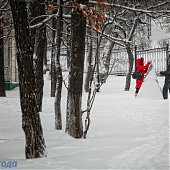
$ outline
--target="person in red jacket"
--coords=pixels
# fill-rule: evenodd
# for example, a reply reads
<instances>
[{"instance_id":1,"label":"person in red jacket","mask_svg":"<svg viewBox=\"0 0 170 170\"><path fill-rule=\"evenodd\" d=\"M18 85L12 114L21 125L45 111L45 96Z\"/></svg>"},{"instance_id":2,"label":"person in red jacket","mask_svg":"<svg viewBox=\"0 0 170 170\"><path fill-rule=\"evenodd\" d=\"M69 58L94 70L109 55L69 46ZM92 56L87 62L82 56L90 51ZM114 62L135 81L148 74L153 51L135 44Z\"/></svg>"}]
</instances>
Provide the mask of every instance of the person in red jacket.
<instances>
[{"instance_id":1,"label":"person in red jacket","mask_svg":"<svg viewBox=\"0 0 170 170\"><path fill-rule=\"evenodd\" d=\"M142 73L142 78L140 80L136 80L136 85L135 89L136 87L135 96L137 95L142 84L144 80L144 76L146 72L147 74L148 68L151 63L149 60L145 66L144 63L144 58L142 57L137 59L136 60L136 67L137 71Z\"/></svg>"}]
</instances>

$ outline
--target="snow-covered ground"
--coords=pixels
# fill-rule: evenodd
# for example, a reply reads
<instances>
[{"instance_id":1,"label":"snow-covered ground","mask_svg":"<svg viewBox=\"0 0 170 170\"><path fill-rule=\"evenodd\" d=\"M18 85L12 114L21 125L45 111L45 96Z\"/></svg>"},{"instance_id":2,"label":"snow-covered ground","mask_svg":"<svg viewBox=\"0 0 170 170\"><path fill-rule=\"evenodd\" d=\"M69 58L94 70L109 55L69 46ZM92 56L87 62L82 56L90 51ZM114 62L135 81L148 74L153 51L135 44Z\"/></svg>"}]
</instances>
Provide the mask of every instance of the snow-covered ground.
<instances>
[{"instance_id":1,"label":"snow-covered ground","mask_svg":"<svg viewBox=\"0 0 170 170\"><path fill-rule=\"evenodd\" d=\"M50 91L50 82L47 75L45 78L46 81L44 89L45 96L43 102L43 112L41 113L42 124L47 147L48 157L39 159L25 160L24 155L24 147L25 143L24 134L21 127L21 113L19 103L18 87L12 91L7 91L7 98L0 98L0 161L14 160L17 161L17 169L55 169L59 170L66 169L98 169L102 170L107 169L121 170L122 169L137 170L141 169L146 170L156 169L163 170L168 170L169 164L169 100L148 98L147 93L151 90L155 90L154 85L144 89L146 90L141 90L142 96L136 98L134 97L135 85L135 81L132 79L131 89L127 92L124 91L125 81L125 76L110 76L106 83L102 86L101 90L97 95L91 114L91 123L89 131L87 135L87 139L74 139L64 132L65 122L66 94L66 89L64 89L62 97L63 129L61 132L54 129L54 109L53 105L54 99L49 97ZM83 109L85 109L86 92L83 92ZM160 77L158 78L161 88L163 85L164 77ZM147 82L146 80L145 85L146 86Z\"/></svg>"}]
</instances>

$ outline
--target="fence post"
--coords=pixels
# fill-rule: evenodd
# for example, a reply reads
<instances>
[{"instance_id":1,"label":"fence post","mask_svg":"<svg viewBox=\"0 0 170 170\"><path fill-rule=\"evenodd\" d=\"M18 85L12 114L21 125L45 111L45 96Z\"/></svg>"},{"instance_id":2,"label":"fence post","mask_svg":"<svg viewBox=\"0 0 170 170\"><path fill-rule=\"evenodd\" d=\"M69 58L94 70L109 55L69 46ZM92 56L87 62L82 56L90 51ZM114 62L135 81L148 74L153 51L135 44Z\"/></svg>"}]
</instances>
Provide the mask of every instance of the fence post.
<instances>
[{"instance_id":1,"label":"fence post","mask_svg":"<svg viewBox=\"0 0 170 170\"><path fill-rule=\"evenodd\" d=\"M135 66L135 72L137 70L136 65L137 53L137 45L135 45L135 60L134 58L135 64L134 62Z\"/></svg>"},{"instance_id":2,"label":"fence post","mask_svg":"<svg viewBox=\"0 0 170 170\"><path fill-rule=\"evenodd\" d=\"M166 47L166 67L167 65L166 69L168 66L168 62L169 56L168 52L169 48L169 44L167 44Z\"/></svg>"}]
</instances>

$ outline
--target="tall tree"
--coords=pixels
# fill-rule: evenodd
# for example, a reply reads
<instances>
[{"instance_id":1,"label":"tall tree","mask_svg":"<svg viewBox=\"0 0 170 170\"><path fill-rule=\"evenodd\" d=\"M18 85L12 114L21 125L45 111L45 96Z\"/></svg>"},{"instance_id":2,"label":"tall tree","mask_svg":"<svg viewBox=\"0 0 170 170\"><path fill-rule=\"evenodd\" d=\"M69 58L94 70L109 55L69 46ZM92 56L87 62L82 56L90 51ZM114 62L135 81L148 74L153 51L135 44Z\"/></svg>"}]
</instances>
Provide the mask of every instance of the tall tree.
<instances>
[{"instance_id":1,"label":"tall tree","mask_svg":"<svg viewBox=\"0 0 170 170\"><path fill-rule=\"evenodd\" d=\"M36 100L39 111L42 111L42 107L43 89L44 82L43 77L43 60L45 57L43 56L47 54L45 52L47 44L46 35L46 29L45 25L42 25L42 26L31 30L31 35L32 43L34 46L34 66L35 82ZM45 15L45 6L43 3L44 1L42 0L40 1L30 1L29 4L29 20L33 19L33 20L37 17L41 15ZM36 19L38 20L34 21L35 24L39 22L41 22L42 19Z\"/></svg>"},{"instance_id":2,"label":"tall tree","mask_svg":"<svg viewBox=\"0 0 170 170\"><path fill-rule=\"evenodd\" d=\"M41 27L43 28L39 28L39 30L37 30L36 39L37 45L35 53L35 57L36 56L34 60L35 60L34 66L36 89L35 88L36 92L36 98L37 106L39 111L42 111L42 107L43 91L44 80L43 77L43 63L44 55L46 55L45 51L46 49L46 44L47 46L46 41L47 43L46 38L46 31L45 27Z\"/></svg>"},{"instance_id":3,"label":"tall tree","mask_svg":"<svg viewBox=\"0 0 170 170\"><path fill-rule=\"evenodd\" d=\"M57 130L61 130L62 128L62 124L61 107L61 100L62 84L63 79L62 75L62 71L60 61L60 50L61 44L62 30L63 26L62 15L63 11L62 9L63 1L61 0L57 1L59 2L59 16L57 21L57 25L56 48L57 52L56 57L56 76L57 80L55 96L55 127Z\"/></svg>"},{"instance_id":4,"label":"tall tree","mask_svg":"<svg viewBox=\"0 0 170 170\"><path fill-rule=\"evenodd\" d=\"M84 86L84 88L86 92L89 92L90 84L90 80L92 76L93 72L92 58L93 52L93 42L91 36L90 39L90 40L88 48L89 49L87 57L87 70ZM92 33L91 29L89 32L90 36L92 34Z\"/></svg>"},{"instance_id":5,"label":"tall tree","mask_svg":"<svg viewBox=\"0 0 170 170\"><path fill-rule=\"evenodd\" d=\"M0 97L5 97L6 96L5 89L5 84L4 69L4 50L3 46L4 48L3 39L3 29L0 25Z\"/></svg>"},{"instance_id":6,"label":"tall tree","mask_svg":"<svg viewBox=\"0 0 170 170\"><path fill-rule=\"evenodd\" d=\"M81 11L75 10L74 10L71 15L71 54L69 80L69 90L68 95L69 104L68 108L69 116L69 123L68 132L72 137L77 138L81 138L83 134L82 117L82 97L83 77L84 66L85 46L85 39L86 25L86 21L84 17L82 15ZM77 2L84 4L85 4L84 0L80 0Z\"/></svg>"},{"instance_id":7,"label":"tall tree","mask_svg":"<svg viewBox=\"0 0 170 170\"><path fill-rule=\"evenodd\" d=\"M53 27L52 34L52 50L51 54L52 52L51 57L51 97L55 97L56 85L57 80L56 75L56 65L55 61L56 55L56 43L55 39L56 35L56 30L57 20L56 18L52 18L52 29ZM54 10L53 12L55 15L56 11L56 10Z\"/></svg>"},{"instance_id":8,"label":"tall tree","mask_svg":"<svg viewBox=\"0 0 170 170\"><path fill-rule=\"evenodd\" d=\"M46 147L43 135L43 132L40 118L37 105L36 104L35 83L35 79L33 67L33 46L31 43L31 37L28 22L28 18L26 1L24 0L10 0L10 4L12 12L14 24L16 44L17 48L17 56L18 70L19 78L20 94L20 98L22 114L22 127L25 134L25 138L26 142L25 147L25 155L27 159L44 157L46 155L45 151Z\"/></svg>"}]
</instances>

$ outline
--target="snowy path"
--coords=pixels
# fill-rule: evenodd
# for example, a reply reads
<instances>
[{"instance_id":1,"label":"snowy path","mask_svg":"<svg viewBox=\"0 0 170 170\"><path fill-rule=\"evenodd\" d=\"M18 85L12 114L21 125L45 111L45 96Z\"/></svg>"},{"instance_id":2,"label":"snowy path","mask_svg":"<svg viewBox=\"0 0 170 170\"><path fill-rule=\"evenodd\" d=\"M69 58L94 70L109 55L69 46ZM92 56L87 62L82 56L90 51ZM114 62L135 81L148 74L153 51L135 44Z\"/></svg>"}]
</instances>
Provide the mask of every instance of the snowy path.
<instances>
[{"instance_id":1,"label":"snowy path","mask_svg":"<svg viewBox=\"0 0 170 170\"><path fill-rule=\"evenodd\" d=\"M91 122L90 129L88 133L87 139L74 139L67 135L64 131L65 130L59 131L54 130L54 119L53 98L48 97L49 95L49 81L46 82L45 91L45 96L43 106L43 113L41 113L42 122L48 153L48 157L46 158L31 160L24 160L24 135L21 128L21 114L19 104L19 98L13 96L18 94L17 89L12 92L8 92L8 98L0 98L0 161L9 159L18 160L18 169L55 169L59 170L66 169L102 169L100 170L109 169L120 170L122 169L137 170L141 169L146 170L156 169L163 170L168 170L169 162L169 105L168 100L153 100L145 98L134 98L134 82L132 82L132 88L128 93L123 90L124 87L125 77L113 77L108 80L107 84L104 84L101 90L97 95L91 114ZM65 120L65 115L66 91L64 91L62 100L63 122L64 128ZM85 102L86 95L84 95L84 100Z\"/></svg>"}]
</instances>

